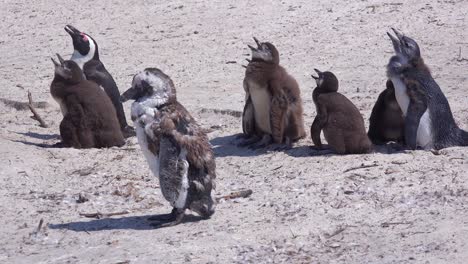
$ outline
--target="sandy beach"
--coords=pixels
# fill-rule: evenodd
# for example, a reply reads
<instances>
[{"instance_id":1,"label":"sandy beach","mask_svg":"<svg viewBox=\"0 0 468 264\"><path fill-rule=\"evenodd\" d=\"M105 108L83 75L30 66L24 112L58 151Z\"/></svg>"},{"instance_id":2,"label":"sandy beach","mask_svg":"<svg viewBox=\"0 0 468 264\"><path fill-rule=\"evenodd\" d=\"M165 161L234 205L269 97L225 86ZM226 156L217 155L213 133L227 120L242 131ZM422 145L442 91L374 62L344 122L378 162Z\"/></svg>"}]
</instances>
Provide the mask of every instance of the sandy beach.
<instances>
[{"instance_id":1,"label":"sandy beach","mask_svg":"<svg viewBox=\"0 0 468 264\"><path fill-rule=\"evenodd\" d=\"M463 0L419 1L370 0L356 1L231 1L81 1L4 1L0 5L0 55L0 198L0 263L360 263L468 263L468 149L461 147L446 148L438 152L418 150L397 151L390 147L379 147L376 153L361 155L321 155L312 149L309 129L316 114L311 92L316 83L310 76L315 68L334 71L340 82L340 91L358 107L367 125L373 105L386 83L386 64L394 52L386 32L394 26L418 41L423 58L449 101L455 119L461 128L468 130L468 2ZM171 212L161 193L158 180L151 173L134 136L121 148L83 150L45 147L59 141L60 108L50 95L49 88L55 71L49 58L58 53L68 59L73 51L71 39L63 28L68 23L92 36L99 43L100 57L122 92L130 86L133 75L147 67L157 67L169 75L175 83L179 100L191 113L202 127L213 130L208 135L215 151L218 177L215 195L219 197L243 189L252 189L251 197L221 201L211 219L202 221L189 211L184 223L170 228L154 229L146 218L152 215ZM251 150L236 146L236 136L242 131L240 114L244 105L243 78L253 36L276 45L280 53L280 62L300 85L307 137L285 151ZM36 108L50 127L44 129L32 118L28 107L12 105L11 101L26 102L29 90L35 102L45 102ZM84 217L80 213L123 213L119 215L97 219ZM129 101L124 106L129 121L130 105Z\"/></svg>"}]
</instances>

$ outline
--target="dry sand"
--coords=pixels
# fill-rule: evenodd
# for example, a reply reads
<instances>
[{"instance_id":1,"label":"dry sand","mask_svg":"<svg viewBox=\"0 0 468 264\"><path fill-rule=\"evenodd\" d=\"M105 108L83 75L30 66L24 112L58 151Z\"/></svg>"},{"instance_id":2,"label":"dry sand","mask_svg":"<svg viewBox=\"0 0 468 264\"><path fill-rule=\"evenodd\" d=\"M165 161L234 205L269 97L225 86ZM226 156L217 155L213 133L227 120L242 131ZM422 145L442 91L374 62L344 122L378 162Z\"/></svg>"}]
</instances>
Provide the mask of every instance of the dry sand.
<instances>
[{"instance_id":1,"label":"dry sand","mask_svg":"<svg viewBox=\"0 0 468 264\"><path fill-rule=\"evenodd\" d=\"M50 127L41 129L28 110L17 110L0 101L0 213L0 263L7 263L319 263L468 263L468 148L457 147L444 149L438 156L429 151L393 151L389 148L378 149L383 153L350 156L318 155L308 147L312 144L309 136L290 150L282 152L253 151L233 146L235 137L241 130L240 117L203 109L242 111L244 98L242 83L244 70L241 66L250 53L246 45L253 43L252 36L273 42L281 52L281 63L299 82L305 107L305 123L309 128L316 113L310 94L314 83L310 76L314 67L335 72L341 83L340 91L356 104L367 122L374 102L385 85L385 66L393 51L386 33L393 26L419 41L426 62L449 100L455 117L461 127L468 130L467 81L468 55L467 0L407 1L376 0L372 1L231 1L87 1L19 1L3 0L0 4L1 98L25 101L27 90L31 91L35 100L48 102L48 107L38 109ZM49 58L57 52L68 57L72 51L71 39L63 29L66 24L71 24L93 36L100 43L101 58L123 92L130 84L132 75L146 67L157 66L172 77L177 87L179 99L204 127L216 129L209 135L217 156L218 180L216 195L224 195L236 190L251 188L254 194L248 198L220 202L215 215L207 222L190 215L184 224L164 229L153 229L145 218L151 215L169 212L170 208L160 193L157 180L150 172L134 137L122 148L81 150L43 148L37 144L53 144L58 141L58 128L61 118L59 108L48 92L54 68ZM79 213L118 212L128 210L130 214L97 220L81 217ZM40 219L44 220L43 227L35 233ZM131 104L125 104L127 115Z\"/></svg>"}]
</instances>

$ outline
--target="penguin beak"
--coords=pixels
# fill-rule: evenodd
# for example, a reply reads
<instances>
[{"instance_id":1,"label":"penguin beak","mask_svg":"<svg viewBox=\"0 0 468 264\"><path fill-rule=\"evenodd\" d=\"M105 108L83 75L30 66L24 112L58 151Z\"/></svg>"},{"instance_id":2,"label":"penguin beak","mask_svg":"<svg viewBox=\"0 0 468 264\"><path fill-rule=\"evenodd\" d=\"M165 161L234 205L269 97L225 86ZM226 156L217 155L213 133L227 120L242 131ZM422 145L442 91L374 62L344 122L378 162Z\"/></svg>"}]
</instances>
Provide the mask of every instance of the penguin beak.
<instances>
[{"instance_id":1,"label":"penguin beak","mask_svg":"<svg viewBox=\"0 0 468 264\"><path fill-rule=\"evenodd\" d=\"M132 87L131 87L120 96L120 102L125 102L131 99L136 99L133 97L135 97L137 92L135 91L137 90Z\"/></svg>"},{"instance_id":2,"label":"penguin beak","mask_svg":"<svg viewBox=\"0 0 468 264\"><path fill-rule=\"evenodd\" d=\"M78 36L82 33L79 30L74 27L70 25L66 25L64 29L65 29L65 30L72 38L76 36Z\"/></svg>"},{"instance_id":3,"label":"penguin beak","mask_svg":"<svg viewBox=\"0 0 468 264\"><path fill-rule=\"evenodd\" d=\"M396 37L391 34L388 31L387 34L390 38L392 42L395 52L400 53L401 53L401 43L403 35L393 28L392 29L394 33L395 33Z\"/></svg>"},{"instance_id":4,"label":"penguin beak","mask_svg":"<svg viewBox=\"0 0 468 264\"><path fill-rule=\"evenodd\" d=\"M254 46L248 45L247 46L253 51L257 51L257 48L252 47Z\"/></svg>"},{"instance_id":5,"label":"penguin beak","mask_svg":"<svg viewBox=\"0 0 468 264\"><path fill-rule=\"evenodd\" d=\"M260 49L261 47L261 42L255 37L253 37L253 38L257 45L257 48Z\"/></svg>"},{"instance_id":6,"label":"penguin beak","mask_svg":"<svg viewBox=\"0 0 468 264\"><path fill-rule=\"evenodd\" d=\"M58 57L60 64L60 65L64 66L63 65L65 61L57 52L56 56Z\"/></svg>"},{"instance_id":7,"label":"penguin beak","mask_svg":"<svg viewBox=\"0 0 468 264\"><path fill-rule=\"evenodd\" d=\"M311 75L311 77L315 79L316 80L317 80L322 76L322 72L319 70L314 68L314 71L319 75L317 76Z\"/></svg>"},{"instance_id":8,"label":"penguin beak","mask_svg":"<svg viewBox=\"0 0 468 264\"><path fill-rule=\"evenodd\" d=\"M51 59L55 67L59 67L60 65L57 61L53 60L55 59L51 57Z\"/></svg>"}]
</instances>

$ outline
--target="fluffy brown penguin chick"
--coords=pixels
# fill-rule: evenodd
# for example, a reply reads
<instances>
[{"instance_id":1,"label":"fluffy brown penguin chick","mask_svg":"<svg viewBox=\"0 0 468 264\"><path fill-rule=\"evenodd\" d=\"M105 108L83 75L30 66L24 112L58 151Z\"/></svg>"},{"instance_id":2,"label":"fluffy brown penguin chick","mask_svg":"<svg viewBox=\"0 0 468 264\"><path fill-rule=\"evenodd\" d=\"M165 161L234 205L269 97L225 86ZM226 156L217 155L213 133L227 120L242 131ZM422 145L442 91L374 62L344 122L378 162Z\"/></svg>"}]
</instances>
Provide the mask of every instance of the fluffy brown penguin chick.
<instances>
[{"instance_id":1,"label":"fluffy brown penguin chick","mask_svg":"<svg viewBox=\"0 0 468 264\"><path fill-rule=\"evenodd\" d=\"M322 129L324 132L324 136L328 143L335 152L339 154L349 154L368 153L372 151L372 144L367 136L364 124L364 120L356 106L342 94L338 93L338 81L335 75L330 72L322 72L316 69L318 76L311 76L316 80L317 86L313 92L313 100L316 106L317 115L311 127L311 136L314 143L317 147L322 148L320 136Z\"/></svg>"},{"instance_id":2,"label":"fluffy brown penguin chick","mask_svg":"<svg viewBox=\"0 0 468 264\"><path fill-rule=\"evenodd\" d=\"M279 55L278 51L274 45L268 42L260 42L254 37L257 47L248 46L252 52L252 58L246 68L245 77L243 83L246 94L246 100L243 113L242 122L243 133L248 139L240 145L251 145L251 147L263 147L273 142L278 144L285 143L288 145L306 136L303 121L303 110L299 87L295 79L287 73L285 69L279 65Z\"/></svg>"},{"instance_id":3,"label":"fluffy brown penguin chick","mask_svg":"<svg viewBox=\"0 0 468 264\"><path fill-rule=\"evenodd\" d=\"M162 227L175 225L182 222L186 209L190 209L204 218L209 218L215 211L215 202L211 195L215 185L216 171L215 157L206 134L186 109L176 100L176 91L172 79L157 68L148 68L134 76L132 83L132 87L122 94L121 101L132 100L131 115L135 125L139 144L153 174L159 178L160 188L165 199L170 203L174 210L168 215L151 217L150 220L158 220L155 226Z\"/></svg>"},{"instance_id":4,"label":"fluffy brown penguin chick","mask_svg":"<svg viewBox=\"0 0 468 264\"><path fill-rule=\"evenodd\" d=\"M81 69L75 62L70 60L65 61L57 54L60 64L52 58L55 68L55 76L51 84L50 89L51 95L59 104L63 115L63 119L60 124L60 134L62 139L62 143L65 147L82 148L99 148L117 146L121 146L125 143L116 114L116 111L109 98L105 93L96 83L86 80Z\"/></svg>"}]
</instances>

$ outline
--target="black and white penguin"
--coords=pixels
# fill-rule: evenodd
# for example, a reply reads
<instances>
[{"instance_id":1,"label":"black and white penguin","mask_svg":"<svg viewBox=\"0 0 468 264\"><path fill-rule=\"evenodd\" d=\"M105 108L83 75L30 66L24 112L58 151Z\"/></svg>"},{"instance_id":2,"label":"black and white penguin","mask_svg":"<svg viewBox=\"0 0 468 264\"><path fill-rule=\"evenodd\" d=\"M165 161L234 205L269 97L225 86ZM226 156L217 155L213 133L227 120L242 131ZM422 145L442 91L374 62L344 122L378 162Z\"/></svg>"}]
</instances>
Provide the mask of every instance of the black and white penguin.
<instances>
[{"instance_id":1,"label":"black and white penguin","mask_svg":"<svg viewBox=\"0 0 468 264\"><path fill-rule=\"evenodd\" d=\"M387 66L387 74L394 86L396 99L402 111L405 118L405 128L404 136L406 144L412 149L419 147L426 149L440 149L452 146L468 146L468 133L460 129L455 122L448 101L438 85L433 78L428 68L425 64L421 56L420 49L416 41L406 36L394 29L395 36L387 32L391 40L396 54L390 60Z\"/></svg>"},{"instance_id":2,"label":"black and white penguin","mask_svg":"<svg viewBox=\"0 0 468 264\"><path fill-rule=\"evenodd\" d=\"M119 99L120 97L120 93L116 84L112 76L106 69L100 60L98 46L97 42L90 36L86 33L82 32L70 25L65 26L65 31L71 36L73 43L74 51L70 59L77 63L82 70L86 78L95 82L102 87L111 100L115 108L122 132L125 137L135 136L135 132L133 128L127 124L122 104Z\"/></svg>"},{"instance_id":3,"label":"black and white penguin","mask_svg":"<svg viewBox=\"0 0 468 264\"><path fill-rule=\"evenodd\" d=\"M176 91L172 79L157 68L148 68L134 76L132 83L132 87L122 94L121 101L135 100L131 108L131 116L136 128L138 141L153 174L158 177L163 195L170 203L173 208L171 214L163 216L153 217L149 220L165 220L169 222L158 223L157 227L176 225L183 220L185 209L189 209L208 219L215 211L215 202L211 195L216 175L216 168L214 155L206 134L182 105L176 100Z\"/></svg>"}]
</instances>

